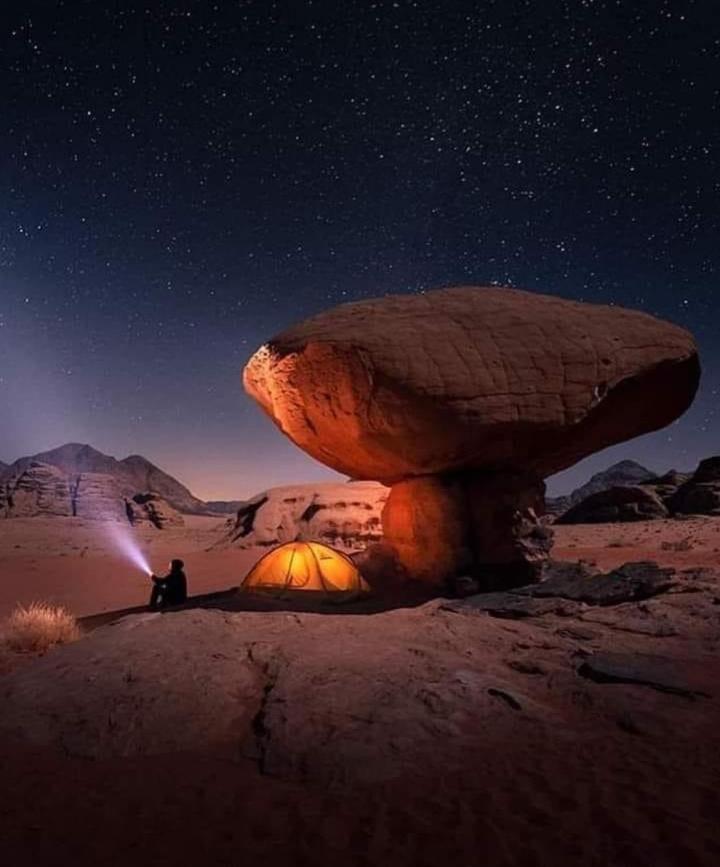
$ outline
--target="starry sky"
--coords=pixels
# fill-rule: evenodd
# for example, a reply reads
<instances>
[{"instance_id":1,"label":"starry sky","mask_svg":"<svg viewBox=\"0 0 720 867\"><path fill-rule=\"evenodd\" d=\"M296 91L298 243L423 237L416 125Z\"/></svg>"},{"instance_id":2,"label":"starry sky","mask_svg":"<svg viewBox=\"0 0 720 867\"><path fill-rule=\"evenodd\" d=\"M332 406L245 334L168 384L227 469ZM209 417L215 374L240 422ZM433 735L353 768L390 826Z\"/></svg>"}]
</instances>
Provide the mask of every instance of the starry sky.
<instances>
[{"instance_id":1,"label":"starry sky","mask_svg":"<svg viewBox=\"0 0 720 867\"><path fill-rule=\"evenodd\" d=\"M717 406L720 387L720 243L720 39L716 3L688 0L424 2L309 2L115 2L26 0L3 9L0 47L0 459L7 461L70 441L86 442L117 457L140 452L207 498L240 498L274 484L334 477L283 438L242 391L239 372L249 356L266 338L299 319L340 302L456 284L499 284L642 309L692 328L700 345L704 374L700 395L686 417L667 429L592 457L551 482L551 492L564 491L615 460L630 456L657 470L694 467L700 457L719 452Z\"/></svg>"}]
</instances>

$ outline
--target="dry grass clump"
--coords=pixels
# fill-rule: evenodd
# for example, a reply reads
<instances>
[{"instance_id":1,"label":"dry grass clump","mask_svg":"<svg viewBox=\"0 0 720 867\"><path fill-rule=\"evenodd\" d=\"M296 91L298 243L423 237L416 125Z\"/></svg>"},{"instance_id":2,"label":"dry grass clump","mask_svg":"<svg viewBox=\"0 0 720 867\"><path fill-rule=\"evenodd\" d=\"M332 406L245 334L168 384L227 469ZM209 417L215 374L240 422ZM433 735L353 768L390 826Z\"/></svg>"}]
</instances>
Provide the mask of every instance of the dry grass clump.
<instances>
[{"instance_id":1,"label":"dry grass clump","mask_svg":"<svg viewBox=\"0 0 720 867\"><path fill-rule=\"evenodd\" d=\"M80 639L81 633L75 618L63 607L41 602L33 602L26 606L18 604L6 622L3 636L6 644L13 650L21 652L43 652L55 645L68 643Z\"/></svg>"}]
</instances>

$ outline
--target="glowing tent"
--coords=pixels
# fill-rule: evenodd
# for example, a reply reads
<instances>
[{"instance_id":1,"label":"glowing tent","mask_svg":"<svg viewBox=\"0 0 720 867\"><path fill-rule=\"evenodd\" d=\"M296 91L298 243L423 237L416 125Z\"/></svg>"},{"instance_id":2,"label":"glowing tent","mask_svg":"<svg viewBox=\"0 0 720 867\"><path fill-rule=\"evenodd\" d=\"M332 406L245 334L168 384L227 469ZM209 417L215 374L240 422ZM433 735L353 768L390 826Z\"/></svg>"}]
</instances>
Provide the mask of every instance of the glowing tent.
<instances>
[{"instance_id":1,"label":"glowing tent","mask_svg":"<svg viewBox=\"0 0 720 867\"><path fill-rule=\"evenodd\" d=\"M244 579L240 588L247 591L268 591L280 595L290 592L307 591L323 594L332 601L344 601L370 589L353 563L345 554L318 542L289 542L272 550L262 557Z\"/></svg>"}]
</instances>

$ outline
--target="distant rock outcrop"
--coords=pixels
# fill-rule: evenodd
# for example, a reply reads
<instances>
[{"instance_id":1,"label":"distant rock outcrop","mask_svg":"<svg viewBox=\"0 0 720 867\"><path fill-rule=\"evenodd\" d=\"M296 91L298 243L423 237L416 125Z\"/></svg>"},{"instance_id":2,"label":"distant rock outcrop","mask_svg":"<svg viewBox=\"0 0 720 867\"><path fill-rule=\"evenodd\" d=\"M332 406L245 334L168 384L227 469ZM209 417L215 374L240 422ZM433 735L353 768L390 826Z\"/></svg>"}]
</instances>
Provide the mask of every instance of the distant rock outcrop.
<instances>
[{"instance_id":1,"label":"distant rock outcrop","mask_svg":"<svg viewBox=\"0 0 720 867\"><path fill-rule=\"evenodd\" d=\"M557 524L609 523L659 519L688 514L709 515L720 515L720 457L711 457L701 462L695 474L682 473L672 469L660 477L651 477L641 484L625 484L598 491L578 501L555 519ZM577 491L586 490L588 486L584 486Z\"/></svg>"},{"instance_id":2,"label":"distant rock outcrop","mask_svg":"<svg viewBox=\"0 0 720 867\"><path fill-rule=\"evenodd\" d=\"M663 475L651 480L644 486L652 488L665 504L669 506L669 501L679 488L687 482L691 477L693 473L685 473L679 472L673 469Z\"/></svg>"},{"instance_id":3,"label":"distant rock outcrop","mask_svg":"<svg viewBox=\"0 0 720 867\"><path fill-rule=\"evenodd\" d=\"M16 476L12 476L0 485L0 514L5 517L64 516L73 515L73 504L70 481L66 474L55 467L36 461L31 461Z\"/></svg>"},{"instance_id":4,"label":"distant rock outcrop","mask_svg":"<svg viewBox=\"0 0 720 867\"><path fill-rule=\"evenodd\" d=\"M113 486L113 492L109 495L114 505L106 504L111 513L117 511L115 488L119 491L120 498L131 498L138 493L153 492L168 502L175 511L187 513L204 513L208 511L206 504L192 495L186 487L142 456L133 455L119 461L85 444L70 443L58 448L29 457L20 458L12 464L0 469L0 487L20 476L33 464L40 464L58 469L70 480L83 477L86 485L92 485L95 489L94 498L105 499L104 491L109 491ZM106 479L112 480L112 485Z\"/></svg>"},{"instance_id":5,"label":"distant rock outcrop","mask_svg":"<svg viewBox=\"0 0 720 867\"><path fill-rule=\"evenodd\" d=\"M720 456L713 456L702 461L693 475L681 485L670 499L669 504L672 511L681 514L720 515Z\"/></svg>"},{"instance_id":6,"label":"distant rock outcrop","mask_svg":"<svg viewBox=\"0 0 720 867\"><path fill-rule=\"evenodd\" d=\"M540 294L495 287L456 287L419 294L398 295L338 306L287 329L256 351L244 370L244 387L287 436L316 459L354 478L374 479L393 485L382 519L387 543L395 547L400 565L410 577L436 585L470 570L488 580L516 580L522 572L538 571L550 548L549 532L538 526L544 506L544 478L603 448L668 425L690 406L698 385L700 368L694 339L686 330L638 311L580 303Z\"/></svg>"},{"instance_id":7,"label":"distant rock outcrop","mask_svg":"<svg viewBox=\"0 0 720 867\"><path fill-rule=\"evenodd\" d=\"M217 514L234 514L242 507L245 501L241 500L233 500L231 501L206 501L205 505L210 512Z\"/></svg>"},{"instance_id":8,"label":"distant rock outcrop","mask_svg":"<svg viewBox=\"0 0 720 867\"><path fill-rule=\"evenodd\" d=\"M125 511L128 519L132 525L149 524L159 529L182 526L184 522L182 515L172 508L169 503L158 495L153 493L137 494L131 499L125 502Z\"/></svg>"},{"instance_id":9,"label":"distant rock outcrop","mask_svg":"<svg viewBox=\"0 0 720 867\"><path fill-rule=\"evenodd\" d=\"M69 474L56 466L31 459L16 473L5 473L0 481L0 517L9 518L54 516L83 518L91 520L128 521L133 524L148 523L158 528L183 525L183 517L156 493L135 493L129 500L125 493L126 488L112 475L96 472L82 472Z\"/></svg>"},{"instance_id":10,"label":"distant rock outcrop","mask_svg":"<svg viewBox=\"0 0 720 867\"><path fill-rule=\"evenodd\" d=\"M81 518L105 520L121 520L126 519L126 515L123 495L116 481L112 475L102 473L86 472L70 478L75 480L70 482L73 499L73 515Z\"/></svg>"},{"instance_id":11,"label":"distant rock outcrop","mask_svg":"<svg viewBox=\"0 0 720 867\"><path fill-rule=\"evenodd\" d=\"M382 538L381 512L390 490L377 482L366 482L322 483L272 488L243 503L237 511L235 519L229 522L226 541L244 548L256 546L269 547L288 541L301 540L316 540L346 551L358 551Z\"/></svg>"},{"instance_id":12,"label":"distant rock outcrop","mask_svg":"<svg viewBox=\"0 0 720 867\"><path fill-rule=\"evenodd\" d=\"M546 498L546 505L548 513L559 516L591 495L617 487L641 484L655 478L655 474L640 464L632 460L623 460L592 476L589 481L574 490L569 495L553 498Z\"/></svg>"},{"instance_id":13,"label":"distant rock outcrop","mask_svg":"<svg viewBox=\"0 0 720 867\"><path fill-rule=\"evenodd\" d=\"M614 487L592 494L573 506L556 520L556 524L585 524L640 521L669 517L669 512L662 500L652 488L635 485Z\"/></svg>"}]
</instances>

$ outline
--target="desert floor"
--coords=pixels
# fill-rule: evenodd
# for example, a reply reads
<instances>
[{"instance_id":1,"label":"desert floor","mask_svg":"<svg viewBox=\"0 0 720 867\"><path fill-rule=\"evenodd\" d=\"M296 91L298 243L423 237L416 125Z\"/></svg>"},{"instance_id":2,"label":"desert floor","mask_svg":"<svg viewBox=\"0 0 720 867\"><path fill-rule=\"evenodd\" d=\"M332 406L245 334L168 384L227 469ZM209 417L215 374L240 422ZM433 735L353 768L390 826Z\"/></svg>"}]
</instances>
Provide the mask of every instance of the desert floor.
<instances>
[{"instance_id":1,"label":"desert floor","mask_svg":"<svg viewBox=\"0 0 720 867\"><path fill-rule=\"evenodd\" d=\"M573 867L712 867L720 863L720 588L720 520L695 519L644 524L557 528L555 557L588 560L606 569L631 560L652 559L679 569L703 568L655 598L601 609L574 605L520 620L446 610L442 601L371 615L244 612L221 607L123 618L37 660L27 658L0 679L0 863L26 867L102 865L333 865ZM93 526L71 536L61 523L14 522L11 539L0 526L3 604L6 610L15 599L54 598L81 614L143 602L147 585L119 560L110 560ZM146 539L154 564L176 554L187 560L194 593L236 585L253 553L212 549L221 527L200 520L187 533ZM658 684L597 682L579 674L585 662L609 653L658 673Z\"/></svg>"},{"instance_id":2,"label":"desert floor","mask_svg":"<svg viewBox=\"0 0 720 867\"><path fill-rule=\"evenodd\" d=\"M116 534L120 525L59 517L0 520L0 617L7 615L17 602L25 604L34 600L42 600L65 606L77 616L81 616L145 604L150 592L150 580L120 552ZM184 528L159 530L148 528L123 530L127 537L136 542L157 574L165 574L170 558L179 557L185 561L191 595L202 594L236 586L263 552L214 547L223 534L226 519L188 515Z\"/></svg>"},{"instance_id":3,"label":"desert floor","mask_svg":"<svg viewBox=\"0 0 720 867\"><path fill-rule=\"evenodd\" d=\"M78 617L145 604L151 588L146 577L119 552L111 527L101 522L60 518L0 520L0 619L17 604L40 599L64 605ZM630 524L555 526L554 558L565 560L587 560L605 571L629 561L650 560L677 568L714 567L720 563L720 518L694 518L686 520L653 521ZM224 536L225 518L189 516L185 528L164 530L146 529L128 531L137 542L155 571L162 574L172 556L184 559L193 596L237 586L264 550L246 550L218 545Z\"/></svg>"}]
</instances>

